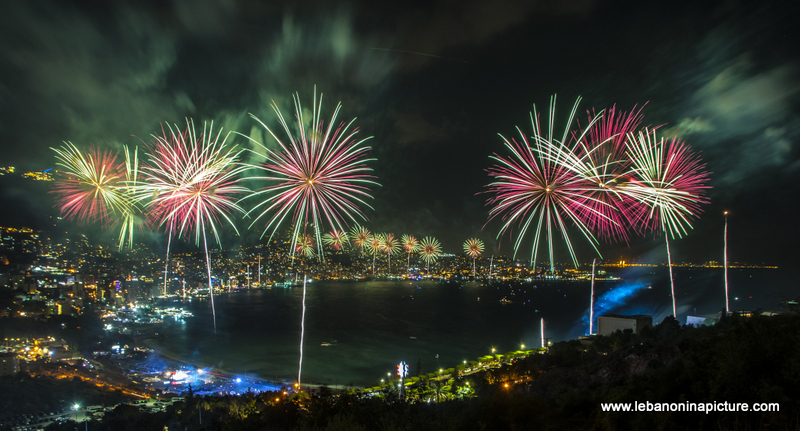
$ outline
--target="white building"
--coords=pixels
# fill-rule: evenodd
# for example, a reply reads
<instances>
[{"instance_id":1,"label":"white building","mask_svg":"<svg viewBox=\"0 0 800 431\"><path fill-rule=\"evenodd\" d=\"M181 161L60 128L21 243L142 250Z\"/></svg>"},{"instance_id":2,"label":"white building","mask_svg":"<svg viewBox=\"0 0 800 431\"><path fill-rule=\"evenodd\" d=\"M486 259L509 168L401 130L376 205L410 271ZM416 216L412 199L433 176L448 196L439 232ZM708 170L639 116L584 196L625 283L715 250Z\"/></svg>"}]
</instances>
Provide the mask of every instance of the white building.
<instances>
[{"instance_id":1,"label":"white building","mask_svg":"<svg viewBox=\"0 0 800 431\"><path fill-rule=\"evenodd\" d=\"M631 329L634 333L639 334L644 327L652 327L652 316L646 315L634 315L630 316L620 315L602 315L598 317L598 335L609 335L618 330L622 331L626 329Z\"/></svg>"}]
</instances>

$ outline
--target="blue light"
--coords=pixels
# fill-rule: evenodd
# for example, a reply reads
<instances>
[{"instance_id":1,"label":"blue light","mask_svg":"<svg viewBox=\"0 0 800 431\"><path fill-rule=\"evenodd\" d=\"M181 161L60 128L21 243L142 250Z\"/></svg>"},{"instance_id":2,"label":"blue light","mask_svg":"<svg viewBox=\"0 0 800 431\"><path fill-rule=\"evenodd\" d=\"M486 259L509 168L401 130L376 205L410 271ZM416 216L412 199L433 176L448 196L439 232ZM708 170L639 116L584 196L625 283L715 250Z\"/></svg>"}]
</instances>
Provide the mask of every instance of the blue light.
<instances>
[{"instance_id":1,"label":"blue light","mask_svg":"<svg viewBox=\"0 0 800 431\"><path fill-rule=\"evenodd\" d=\"M625 306L630 299L641 291L646 289L647 285L640 283L624 284L612 289L599 296L594 303L594 310L595 326L597 317L603 314L606 314L614 310ZM588 308L581 320L588 329L589 313ZM636 309L638 311L645 311Z\"/></svg>"}]
</instances>

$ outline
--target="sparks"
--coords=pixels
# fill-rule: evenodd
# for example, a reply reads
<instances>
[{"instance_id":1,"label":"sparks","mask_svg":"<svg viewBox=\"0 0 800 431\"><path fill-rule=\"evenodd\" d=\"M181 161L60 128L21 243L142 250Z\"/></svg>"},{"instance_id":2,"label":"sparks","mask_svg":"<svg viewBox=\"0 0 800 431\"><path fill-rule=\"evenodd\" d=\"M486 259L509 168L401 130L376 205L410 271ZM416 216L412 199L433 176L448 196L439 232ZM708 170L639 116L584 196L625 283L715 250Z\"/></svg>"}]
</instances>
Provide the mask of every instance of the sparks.
<instances>
[{"instance_id":1,"label":"sparks","mask_svg":"<svg viewBox=\"0 0 800 431\"><path fill-rule=\"evenodd\" d=\"M403 249L408 253L407 262L407 272L410 267L410 260L411 254L420 250L419 242L414 236L405 234L401 238L401 242Z\"/></svg>"},{"instance_id":2,"label":"sparks","mask_svg":"<svg viewBox=\"0 0 800 431\"><path fill-rule=\"evenodd\" d=\"M419 244L422 257L426 262L426 273L429 273L430 262L435 262L441 254L441 245L438 240L432 237L426 236Z\"/></svg>"},{"instance_id":3,"label":"sparks","mask_svg":"<svg viewBox=\"0 0 800 431\"><path fill-rule=\"evenodd\" d=\"M605 217L592 207L599 202L590 196L589 191L594 189L594 185L565 166L559 155L574 153L574 141L581 142L583 135L573 138L571 128L580 98L575 102L561 138L554 137L555 96L551 100L547 135L543 135L535 105L530 117L534 136L530 139L517 127L521 141L507 139L501 135L506 147L512 153L512 157L491 156L497 163L486 171L496 180L487 186L491 197L486 200L490 207L489 220L499 216L503 223L497 238L510 231L514 224L520 229L514 244L514 258L519 250L531 225L535 225L531 259L532 265L536 262L539 245L543 232L546 236L550 260L550 270L554 269L553 239L555 230L560 231L575 266L579 265L567 231L567 222L571 221L589 242L598 254L597 240L586 223L588 217Z\"/></svg>"},{"instance_id":4,"label":"sparks","mask_svg":"<svg viewBox=\"0 0 800 431\"><path fill-rule=\"evenodd\" d=\"M374 160L366 156L371 148L362 144L372 137L356 140L357 129L350 129L354 121L337 123L337 116L342 105L338 104L327 126L321 118L322 104L322 94L317 105L316 90L310 128L306 123L298 94L293 95L298 133L296 137L276 103L272 101L272 107L289 140L283 140L255 115L250 115L272 136L280 148L276 150L266 147L262 143L252 140L264 152L264 161L250 167L263 171L265 175L248 178L267 184L252 193L247 198L263 198L247 214L257 214L251 227L265 218L266 222L262 235L271 230L270 240L283 222L289 216L293 222L292 250L300 233L310 227L318 245L317 255L321 259L323 255L321 236L321 228L323 221L334 229L344 231L349 221L356 222L356 218L367 220L361 206L372 209L365 199L371 198L369 186L378 185L367 163Z\"/></svg>"},{"instance_id":5,"label":"sparks","mask_svg":"<svg viewBox=\"0 0 800 431\"><path fill-rule=\"evenodd\" d=\"M196 132L193 121L187 120L186 133L178 134L169 126L170 133L163 136L154 136L154 142L149 151L149 161L141 169L142 180L138 185L137 195L146 202L146 208L151 208L153 214L161 218L160 224L168 226L171 235L175 229L178 237L194 232L195 243L199 245L201 237L206 257L208 284L214 322L214 333L216 326L210 258L208 251L206 232L209 228L221 248L218 224L222 219L237 231L230 214L245 212L236 202L238 195L249 191L240 185L239 175L245 168L239 161L241 151L225 147L228 135L220 140L222 130L214 133L213 124L205 124L200 135Z\"/></svg>"},{"instance_id":6,"label":"sparks","mask_svg":"<svg viewBox=\"0 0 800 431\"><path fill-rule=\"evenodd\" d=\"M473 278L476 274L475 262L477 258L481 255L484 250L484 242L476 238L472 238L465 241L463 248L465 252L469 257L473 258Z\"/></svg>"}]
</instances>

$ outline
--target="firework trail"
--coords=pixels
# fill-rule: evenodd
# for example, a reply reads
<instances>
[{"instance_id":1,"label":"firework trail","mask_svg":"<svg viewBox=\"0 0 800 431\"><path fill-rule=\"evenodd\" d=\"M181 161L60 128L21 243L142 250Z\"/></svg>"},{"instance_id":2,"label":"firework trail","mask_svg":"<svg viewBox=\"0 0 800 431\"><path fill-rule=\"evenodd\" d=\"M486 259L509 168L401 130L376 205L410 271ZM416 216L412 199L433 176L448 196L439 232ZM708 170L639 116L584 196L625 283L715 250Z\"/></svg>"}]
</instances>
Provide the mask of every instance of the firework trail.
<instances>
[{"instance_id":1,"label":"firework trail","mask_svg":"<svg viewBox=\"0 0 800 431\"><path fill-rule=\"evenodd\" d=\"M724 254L723 258L724 264L724 277L725 295L726 309L726 313L730 312L729 306L728 285L728 267L727 263L728 259L727 254L727 243L728 211L724 211Z\"/></svg>"},{"instance_id":2,"label":"firework trail","mask_svg":"<svg viewBox=\"0 0 800 431\"><path fill-rule=\"evenodd\" d=\"M170 216L172 208L164 204L156 205L146 204L154 197L164 193L176 193L182 186L182 182L190 181L189 177L182 178L181 171L190 174L188 148L186 143L190 130L189 126L182 134L178 134L168 125L169 134L162 125L161 132L162 136L157 137L153 135L153 141L148 148L149 154L149 161L143 166L143 170L160 172L163 181L155 186L150 186L145 183L135 184L133 188L137 201L144 202L146 207L149 207L148 216L152 225L157 226L165 224L168 241L165 257L163 295L167 295L171 241L175 232L176 218ZM171 174L172 178L168 178Z\"/></svg>"},{"instance_id":3,"label":"firework trail","mask_svg":"<svg viewBox=\"0 0 800 431\"><path fill-rule=\"evenodd\" d=\"M298 390L300 387L302 368L303 350L304 334L304 320L306 309L305 302L306 296L307 274L304 274L303 285L302 307L301 324L300 356L299 358L298 377L297 384Z\"/></svg>"},{"instance_id":4,"label":"firework trail","mask_svg":"<svg viewBox=\"0 0 800 431\"><path fill-rule=\"evenodd\" d=\"M372 235L370 231L365 227L359 225L355 225L352 229L350 233L350 240L359 251L363 255L366 249L372 241Z\"/></svg>"},{"instance_id":5,"label":"firework trail","mask_svg":"<svg viewBox=\"0 0 800 431\"><path fill-rule=\"evenodd\" d=\"M391 232L382 236L382 240L381 251L387 255L388 263L388 271L391 275L391 256L399 250L400 246L397 240Z\"/></svg>"},{"instance_id":6,"label":"firework trail","mask_svg":"<svg viewBox=\"0 0 800 431\"><path fill-rule=\"evenodd\" d=\"M463 248L465 252L469 257L473 258L473 277L477 276L476 275L475 260L481 255L484 250L484 242L476 238L472 238L465 241Z\"/></svg>"},{"instance_id":7,"label":"firework trail","mask_svg":"<svg viewBox=\"0 0 800 431\"><path fill-rule=\"evenodd\" d=\"M341 250L350 242L347 235L344 231L335 229L322 236L323 243L328 246L337 251Z\"/></svg>"},{"instance_id":8,"label":"firework trail","mask_svg":"<svg viewBox=\"0 0 800 431\"><path fill-rule=\"evenodd\" d=\"M594 315L593 311L594 307L594 291L595 273L596 257L592 264L591 282L590 295L590 300L589 331L588 336L593 335L593 319Z\"/></svg>"},{"instance_id":9,"label":"firework trail","mask_svg":"<svg viewBox=\"0 0 800 431\"><path fill-rule=\"evenodd\" d=\"M367 246L370 251L371 251L373 256L372 271L373 277L375 273L376 257L378 252L382 251L385 240L386 234L376 234L371 236L369 244Z\"/></svg>"},{"instance_id":10,"label":"firework trail","mask_svg":"<svg viewBox=\"0 0 800 431\"><path fill-rule=\"evenodd\" d=\"M407 261L407 272L410 268L410 257L413 252L419 251L420 247L419 246L419 242L414 236L405 234L401 238L401 242L403 249L407 252L408 256Z\"/></svg>"},{"instance_id":11,"label":"firework trail","mask_svg":"<svg viewBox=\"0 0 800 431\"><path fill-rule=\"evenodd\" d=\"M685 235L691 227L691 220L700 213L702 204L707 203L705 196L709 174L705 169L705 165L686 143L676 138L667 141L657 139L655 131L646 129L637 134L629 133L627 144L631 167L629 174L631 181L621 187L617 187L619 191L647 205L648 213L642 221L646 227L664 233L667 250L673 306L673 316L677 319L669 239Z\"/></svg>"},{"instance_id":12,"label":"firework trail","mask_svg":"<svg viewBox=\"0 0 800 431\"><path fill-rule=\"evenodd\" d=\"M317 254L321 260L323 254L320 227L324 221L335 230L345 230L349 220L356 223L356 217L367 220L360 206L371 208L364 200L372 197L368 186L379 185L370 174L372 170L366 163L375 159L365 157L371 148L362 144L371 137L360 140L355 139L358 129L349 130L354 121L337 123L337 116L342 105L338 104L327 127L321 118L322 94L317 105L316 89L310 128L305 121L298 94L293 95L298 135L293 134L291 128L273 100L272 107L289 140L283 141L264 123L255 116L250 115L263 126L279 145L279 150L273 150L256 141L252 141L264 151L265 159L261 164L250 166L264 172L264 176L254 176L251 180L263 181L266 185L250 194L247 198L263 198L247 214L258 213L250 227L266 218L266 224L262 236L271 230L271 238L285 219L290 217L294 226L292 237L294 242L301 232L311 227L318 247Z\"/></svg>"},{"instance_id":13,"label":"firework trail","mask_svg":"<svg viewBox=\"0 0 800 431\"><path fill-rule=\"evenodd\" d=\"M119 235L119 249L121 250L127 242L128 247L133 247L134 235L136 231L141 231L143 226L146 222L141 206L137 203L136 194L139 168L138 159L138 147L131 152L129 148L125 145L124 149L125 159L125 186L121 189L124 196L121 218L121 227Z\"/></svg>"},{"instance_id":14,"label":"firework trail","mask_svg":"<svg viewBox=\"0 0 800 431\"><path fill-rule=\"evenodd\" d=\"M554 230L560 231L575 266L579 266L567 230L567 221L571 221L599 255L596 245L598 242L587 225L587 217L606 217L593 208L601 202L590 196L594 184L572 171L561 158L565 154L574 154L576 141L581 142L586 132L575 138L570 131L580 98L575 102L561 139L554 137L555 97L551 97L547 136L543 134L535 107L531 115L533 134L531 140L517 127L521 141L509 140L500 135L512 157L503 157L495 154L490 157L498 163L486 170L495 181L489 184L486 193L494 195L486 200L490 208L489 221L500 215L503 222L498 238L517 224L520 229L514 244L514 258L531 226L535 226L531 259L531 264L535 263L542 234L546 235L550 260L550 270L554 269L553 242Z\"/></svg>"},{"instance_id":15,"label":"firework trail","mask_svg":"<svg viewBox=\"0 0 800 431\"><path fill-rule=\"evenodd\" d=\"M545 323L543 318L542 317L540 322L541 334L541 346L542 348L546 348L545 328Z\"/></svg>"},{"instance_id":16,"label":"firework trail","mask_svg":"<svg viewBox=\"0 0 800 431\"><path fill-rule=\"evenodd\" d=\"M172 210L168 205L147 205L151 198L164 192L173 193L180 189L182 182L189 182L191 172L187 141L190 131L190 126L180 134L176 134L177 124L173 130L168 124L166 131L162 124L161 131L161 136L152 135L154 139L148 147L149 161L144 164L143 169L160 172L163 174L161 183L153 186L143 183L135 184L133 188L137 202L144 202L148 209L147 215L151 225L158 226L165 224L168 241L165 258L163 295L167 296L171 242L175 231L176 217L169 217ZM185 172L186 177L180 173Z\"/></svg>"},{"instance_id":17,"label":"firework trail","mask_svg":"<svg viewBox=\"0 0 800 431\"><path fill-rule=\"evenodd\" d=\"M261 164L251 166L264 172L264 176L257 176L249 179L266 182L265 186L255 191L247 197L263 199L246 214L257 213L251 227L264 217L267 223L261 235L272 229L270 240L286 217L290 217L293 225L291 248L294 254L295 243L300 233L306 233L306 229L311 228L318 247L317 254L319 260L323 258L321 226L324 221L335 230L345 231L349 220L357 224L355 217L366 220L361 205L371 208L364 199L371 198L369 186L378 185L367 164L372 159L366 157L371 148L362 144L372 137L356 140L357 128L349 130L355 119L347 123L337 121L337 116L342 105L338 104L327 126L321 118L323 95L317 100L315 87L311 123L309 128L304 119L298 92L293 95L298 134L295 136L276 103L272 101L272 107L288 139L285 143L263 122L255 116L250 115L266 129L279 145L279 149L273 150L256 141L250 140L263 150L265 159ZM300 364L302 364L302 340L304 329L304 312L301 324L301 351ZM303 294L305 299L306 285L304 281ZM298 384L301 379L298 371Z\"/></svg>"},{"instance_id":18,"label":"firework trail","mask_svg":"<svg viewBox=\"0 0 800 431\"><path fill-rule=\"evenodd\" d=\"M419 244L421 253L423 258L426 262L426 273L430 272L429 271L429 267L431 262L435 262L438 258L441 253L441 245L438 240L432 237L426 236Z\"/></svg>"},{"instance_id":19,"label":"firework trail","mask_svg":"<svg viewBox=\"0 0 800 431\"><path fill-rule=\"evenodd\" d=\"M230 213L245 213L236 202L239 194L249 191L240 185L239 175L246 167L239 162L240 150L226 148L227 135L220 141L222 130L214 133L213 124L204 124L202 132L198 135L193 122L188 119L186 133L176 134L173 128L169 126L170 134L163 137L154 136L155 142L149 153L149 163L142 167L141 173L144 177L138 186L137 195L147 200L146 206L153 209L152 213L161 217L160 224L167 225L171 233L177 230L177 237L194 232L195 243L199 245L201 236L207 263L207 275L214 322L214 331L216 334L216 324L210 259L207 242L207 229L211 230L217 243L221 247L217 223L224 221L236 230Z\"/></svg>"}]
</instances>

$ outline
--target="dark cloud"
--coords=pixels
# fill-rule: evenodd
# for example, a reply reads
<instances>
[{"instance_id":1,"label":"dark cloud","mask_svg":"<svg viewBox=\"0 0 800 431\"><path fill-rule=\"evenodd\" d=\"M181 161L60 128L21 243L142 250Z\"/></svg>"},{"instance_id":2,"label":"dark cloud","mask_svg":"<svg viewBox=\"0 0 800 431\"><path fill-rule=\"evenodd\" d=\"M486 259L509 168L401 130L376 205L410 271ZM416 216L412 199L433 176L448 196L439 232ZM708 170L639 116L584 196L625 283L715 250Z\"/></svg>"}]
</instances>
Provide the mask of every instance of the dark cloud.
<instances>
[{"instance_id":1,"label":"dark cloud","mask_svg":"<svg viewBox=\"0 0 800 431\"><path fill-rule=\"evenodd\" d=\"M691 92L682 104L684 117L677 120L675 125L664 129L664 135L681 137L703 151L715 172L714 182L722 191L717 193L731 194L734 187L750 188L761 184L758 178L768 174L772 178L780 174L788 175L796 169L800 156L796 143L800 137L800 132L794 125L800 123L797 107L797 97L800 92L800 65L795 58L779 58L767 63L758 60L759 55L752 51L752 40L731 36L728 27L712 30L700 46L699 53L714 53L705 58L702 68L693 76Z\"/></svg>"},{"instance_id":2,"label":"dark cloud","mask_svg":"<svg viewBox=\"0 0 800 431\"><path fill-rule=\"evenodd\" d=\"M393 121L393 135L390 140L402 146L413 145L436 145L436 142L442 140L461 128L446 118L440 123L435 124L430 122L417 112L399 112L390 108L386 118Z\"/></svg>"},{"instance_id":3,"label":"dark cloud","mask_svg":"<svg viewBox=\"0 0 800 431\"><path fill-rule=\"evenodd\" d=\"M159 26L151 18L132 9L122 9L100 20L61 3L48 4L40 2L35 5L28 3L15 3L3 21L4 40L10 42L2 44L3 67L12 78L0 104L14 108L8 113L12 121L5 122L0 130L4 139L14 142L11 152L15 156L31 156L30 145L40 149L59 144L61 139L83 144L93 143L128 142L131 133L146 133L149 128L166 118L179 118L194 110L190 96L185 93L172 91L167 84L166 75L176 60L176 42L174 36ZM46 159L43 154L34 154L39 160Z\"/></svg>"},{"instance_id":4,"label":"dark cloud","mask_svg":"<svg viewBox=\"0 0 800 431\"><path fill-rule=\"evenodd\" d=\"M596 1L586 0L570 2L546 1L528 1L502 0L489 2L483 1L462 1L452 0L429 3L422 7L404 10L398 21L398 32L404 35L395 48L427 54L444 56L450 52L459 52L484 46L508 30L525 25L533 15L550 17L563 15L576 16L585 16L595 7ZM428 65L431 60L421 56L405 58L403 70L412 71Z\"/></svg>"}]
</instances>

